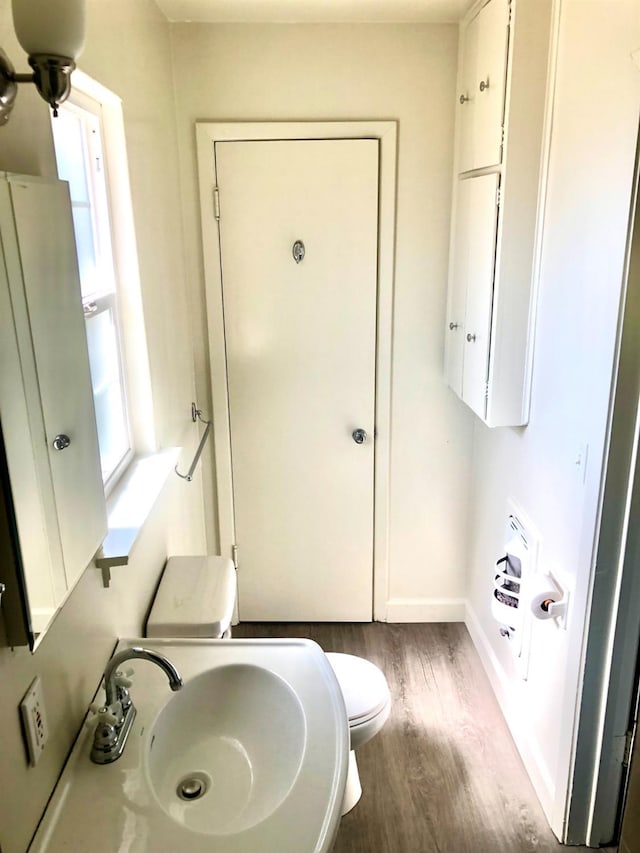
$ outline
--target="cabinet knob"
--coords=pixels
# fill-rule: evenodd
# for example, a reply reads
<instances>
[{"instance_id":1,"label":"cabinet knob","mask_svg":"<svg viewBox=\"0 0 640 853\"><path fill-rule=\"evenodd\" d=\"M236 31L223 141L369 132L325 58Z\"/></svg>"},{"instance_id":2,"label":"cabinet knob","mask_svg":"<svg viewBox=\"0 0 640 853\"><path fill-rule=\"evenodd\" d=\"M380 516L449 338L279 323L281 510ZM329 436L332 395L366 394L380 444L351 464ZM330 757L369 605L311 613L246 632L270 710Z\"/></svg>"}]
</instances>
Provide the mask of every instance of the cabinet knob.
<instances>
[{"instance_id":1,"label":"cabinet knob","mask_svg":"<svg viewBox=\"0 0 640 853\"><path fill-rule=\"evenodd\" d=\"M466 338L467 341L470 342L475 342L476 340L476 336L475 334L467 333Z\"/></svg>"},{"instance_id":2,"label":"cabinet knob","mask_svg":"<svg viewBox=\"0 0 640 853\"><path fill-rule=\"evenodd\" d=\"M366 431L361 428L357 428L352 433L352 437L355 443L360 445L364 443L368 437Z\"/></svg>"},{"instance_id":3,"label":"cabinet knob","mask_svg":"<svg viewBox=\"0 0 640 853\"><path fill-rule=\"evenodd\" d=\"M449 325L449 330L453 331L454 330L460 327L458 323L450 322Z\"/></svg>"},{"instance_id":4,"label":"cabinet knob","mask_svg":"<svg viewBox=\"0 0 640 853\"><path fill-rule=\"evenodd\" d=\"M459 101L461 105L470 100L471 99L463 94L461 94L459 98Z\"/></svg>"},{"instance_id":5,"label":"cabinet knob","mask_svg":"<svg viewBox=\"0 0 640 853\"><path fill-rule=\"evenodd\" d=\"M483 92L489 88L490 83L488 77L486 81L484 81L484 80L480 82L479 87L480 92Z\"/></svg>"},{"instance_id":6,"label":"cabinet knob","mask_svg":"<svg viewBox=\"0 0 640 853\"><path fill-rule=\"evenodd\" d=\"M53 448L58 451L61 451L65 449L70 446L71 441L68 435L62 434L58 434L54 439L52 443Z\"/></svg>"}]
</instances>

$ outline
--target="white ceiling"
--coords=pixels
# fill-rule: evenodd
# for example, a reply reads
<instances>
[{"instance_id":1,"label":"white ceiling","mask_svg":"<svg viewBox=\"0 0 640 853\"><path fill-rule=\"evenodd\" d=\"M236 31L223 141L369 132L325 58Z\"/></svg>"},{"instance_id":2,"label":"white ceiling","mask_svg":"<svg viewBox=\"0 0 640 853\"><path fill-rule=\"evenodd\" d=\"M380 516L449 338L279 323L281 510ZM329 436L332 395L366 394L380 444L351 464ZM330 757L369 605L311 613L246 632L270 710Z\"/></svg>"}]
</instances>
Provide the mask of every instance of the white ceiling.
<instances>
[{"instance_id":1,"label":"white ceiling","mask_svg":"<svg viewBox=\"0 0 640 853\"><path fill-rule=\"evenodd\" d=\"M239 23L260 22L331 23L362 22L381 23L404 22L426 22L430 23L458 21L474 0L156 0L157 4L170 22L212 23L229 22Z\"/></svg>"}]
</instances>

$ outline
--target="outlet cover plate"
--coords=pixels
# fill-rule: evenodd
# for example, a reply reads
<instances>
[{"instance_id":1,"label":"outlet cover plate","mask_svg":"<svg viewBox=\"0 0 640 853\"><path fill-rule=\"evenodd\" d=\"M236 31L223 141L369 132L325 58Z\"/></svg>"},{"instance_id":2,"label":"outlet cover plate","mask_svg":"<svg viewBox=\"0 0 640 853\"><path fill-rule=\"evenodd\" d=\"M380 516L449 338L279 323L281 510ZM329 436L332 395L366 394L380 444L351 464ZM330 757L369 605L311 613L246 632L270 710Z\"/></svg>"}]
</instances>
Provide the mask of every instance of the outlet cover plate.
<instances>
[{"instance_id":1,"label":"outlet cover plate","mask_svg":"<svg viewBox=\"0 0 640 853\"><path fill-rule=\"evenodd\" d=\"M41 681L40 677L36 676L20 704L20 711L23 723L31 766L35 766L39 760L48 739L48 728Z\"/></svg>"}]
</instances>

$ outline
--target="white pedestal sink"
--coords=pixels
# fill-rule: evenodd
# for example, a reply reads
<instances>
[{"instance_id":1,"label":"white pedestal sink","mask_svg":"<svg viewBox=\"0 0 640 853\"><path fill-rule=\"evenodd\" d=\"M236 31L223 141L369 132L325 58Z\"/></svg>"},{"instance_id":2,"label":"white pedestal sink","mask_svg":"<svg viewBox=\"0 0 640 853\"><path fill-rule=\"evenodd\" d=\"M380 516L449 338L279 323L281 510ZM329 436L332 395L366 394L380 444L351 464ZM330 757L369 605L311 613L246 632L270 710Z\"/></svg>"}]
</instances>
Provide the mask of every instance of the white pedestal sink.
<instances>
[{"instance_id":1,"label":"white pedestal sink","mask_svg":"<svg viewBox=\"0 0 640 853\"><path fill-rule=\"evenodd\" d=\"M77 741L30 851L39 853L86 849L101 853L192 853L324 853L332 848L339 821L348 760L349 734L342 694L325 655L315 643L303 640L122 640L117 650L136 644L158 650L177 667L185 683L181 691L171 695L162 671L145 661L136 661L131 693L138 712L123 755L112 764L100 766L89 761L91 731L83 731Z\"/></svg>"},{"instance_id":2,"label":"white pedestal sink","mask_svg":"<svg viewBox=\"0 0 640 853\"><path fill-rule=\"evenodd\" d=\"M174 820L195 831L225 835L241 832L254 826L273 813L285 799L296 781L305 753L307 735L304 708L288 683L272 672L255 665L233 664L218 667L196 677L169 701L154 724L148 758L148 768L151 785L162 807Z\"/></svg>"}]
</instances>

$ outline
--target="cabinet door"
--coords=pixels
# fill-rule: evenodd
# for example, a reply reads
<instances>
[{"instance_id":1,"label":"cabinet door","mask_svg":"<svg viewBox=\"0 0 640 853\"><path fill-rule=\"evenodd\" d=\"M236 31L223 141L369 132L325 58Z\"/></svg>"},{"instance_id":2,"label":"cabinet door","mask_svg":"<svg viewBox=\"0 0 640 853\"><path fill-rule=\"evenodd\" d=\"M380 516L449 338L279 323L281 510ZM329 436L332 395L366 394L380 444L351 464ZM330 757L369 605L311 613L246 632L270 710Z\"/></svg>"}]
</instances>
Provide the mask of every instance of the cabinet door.
<instances>
[{"instance_id":1,"label":"cabinet door","mask_svg":"<svg viewBox=\"0 0 640 853\"><path fill-rule=\"evenodd\" d=\"M462 397L464 342L464 331L467 281L468 275L467 252L469 240L469 212L465 187L468 181L458 181L456 192L456 205L451 244L447 318L445 332L445 374L447 383L458 396Z\"/></svg>"},{"instance_id":2,"label":"cabinet door","mask_svg":"<svg viewBox=\"0 0 640 853\"><path fill-rule=\"evenodd\" d=\"M477 67L479 16L477 15L468 24L463 35L461 78L458 95L459 127L459 172L465 172L474 168L475 156L474 150L475 144L475 109L478 96Z\"/></svg>"},{"instance_id":3,"label":"cabinet door","mask_svg":"<svg viewBox=\"0 0 640 853\"><path fill-rule=\"evenodd\" d=\"M71 585L90 562L106 533L106 513L101 473L85 332L67 184L11 179L10 189L26 300L38 381L67 585ZM54 439L61 434L68 436L71 443L64 449L54 449Z\"/></svg>"},{"instance_id":4,"label":"cabinet door","mask_svg":"<svg viewBox=\"0 0 640 853\"><path fill-rule=\"evenodd\" d=\"M504 115L509 19L509 7L508 0L491 0L478 14L478 27L476 65L476 97L474 113L474 168L479 168L497 165L501 162L502 130Z\"/></svg>"},{"instance_id":5,"label":"cabinet door","mask_svg":"<svg viewBox=\"0 0 640 853\"><path fill-rule=\"evenodd\" d=\"M30 345L21 348L20 341L29 341L29 323L22 290L12 296L9 282L21 282L20 264L15 241L15 231L9 191L6 181L0 179L0 419L11 489L11 494L8 504L13 512L20 542L20 563L27 591L32 631L38 633L45 628L67 590L46 446L43 440L43 429L37 379Z\"/></svg>"},{"instance_id":6,"label":"cabinet door","mask_svg":"<svg viewBox=\"0 0 640 853\"><path fill-rule=\"evenodd\" d=\"M496 173L462 180L459 186L458 203L464 206L467 225L466 230L465 274L466 282L466 307L465 311L462 398L482 419L486 418L488 375L498 212L497 195L500 177Z\"/></svg>"},{"instance_id":7,"label":"cabinet door","mask_svg":"<svg viewBox=\"0 0 640 853\"><path fill-rule=\"evenodd\" d=\"M459 105L461 112L459 171L464 172L500 164L502 155L502 130L504 111L509 29L509 0L490 0L469 23L464 33L462 79L460 98L465 99Z\"/></svg>"}]
</instances>

